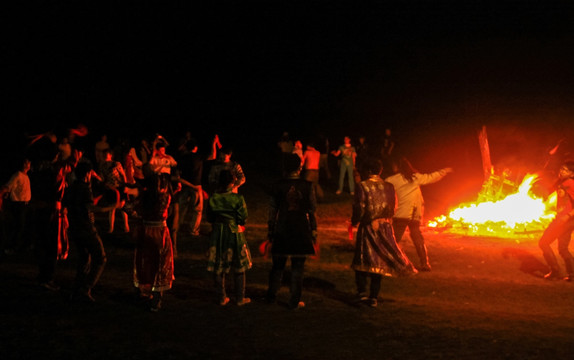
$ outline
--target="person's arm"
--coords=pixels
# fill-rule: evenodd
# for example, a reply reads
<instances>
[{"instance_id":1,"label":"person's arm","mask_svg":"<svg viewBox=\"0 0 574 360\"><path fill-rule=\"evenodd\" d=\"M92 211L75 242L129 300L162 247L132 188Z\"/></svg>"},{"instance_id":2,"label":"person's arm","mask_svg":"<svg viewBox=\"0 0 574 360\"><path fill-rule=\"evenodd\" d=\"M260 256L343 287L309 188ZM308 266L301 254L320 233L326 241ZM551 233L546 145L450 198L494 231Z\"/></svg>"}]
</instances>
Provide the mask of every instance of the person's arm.
<instances>
[{"instance_id":1,"label":"person's arm","mask_svg":"<svg viewBox=\"0 0 574 360\"><path fill-rule=\"evenodd\" d=\"M177 162L172 156L168 155L169 166L171 167L175 167L177 166Z\"/></svg>"},{"instance_id":2,"label":"person's arm","mask_svg":"<svg viewBox=\"0 0 574 360\"><path fill-rule=\"evenodd\" d=\"M216 134L212 142L211 150L210 154L207 159L208 160L215 160L217 157L217 153L219 148L220 150L222 146L219 139L218 135Z\"/></svg>"},{"instance_id":3,"label":"person's arm","mask_svg":"<svg viewBox=\"0 0 574 360\"><path fill-rule=\"evenodd\" d=\"M236 178L234 185L235 188L238 188L246 182L246 179L242 169L240 165L236 163L234 167L234 174Z\"/></svg>"},{"instance_id":4,"label":"person's arm","mask_svg":"<svg viewBox=\"0 0 574 360\"><path fill-rule=\"evenodd\" d=\"M117 169L120 176L121 183L124 184L127 182L127 177L124 169L120 162L117 162Z\"/></svg>"},{"instance_id":5,"label":"person's arm","mask_svg":"<svg viewBox=\"0 0 574 360\"><path fill-rule=\"evenodd\" d=\"M443 169L431 173L421 174L416 174L415 179L417 180L415 180L418 185L424 185L434 183L439 181L444 178L447 174L452 172L454 170L451 168L443 168Z\"/></svg>"},{"instance_id":6,"label":"person's arm","mask_svg":"<svg viewBox=\"0 0 574 360\"><path fill-rule=\"evenodd\" d=\"M246 222L248 216L248 212L247 208L246 203L243 196L239 194L240 201L240 205L237 212L237 224L241 226L244 226Z\"/></svg>"},{"instance_id":7,"label":"person's arm","mask_svg":"<svg viewBox=\"0 0 574 360\"><path fill-rule=\"evenodd\" d=\"M140 160L136 153L135 148L132 147L129 152L129 154L132 158L134 163L134 166L139 167L141 167L143 164L142 160Z\"/></svg>"},{"instance_id":8,"label":"person's arm","mask_svg":"<svg viewBox=\"0 0 574 360\"><path fill-rule=\"evenodd\" d=\"M202 187L200 186L202 185L195 185L181 177L178 177L178 181L182 184L186 186L190 187L197 191L200 191Z\"/></svg>"}]
</instances>

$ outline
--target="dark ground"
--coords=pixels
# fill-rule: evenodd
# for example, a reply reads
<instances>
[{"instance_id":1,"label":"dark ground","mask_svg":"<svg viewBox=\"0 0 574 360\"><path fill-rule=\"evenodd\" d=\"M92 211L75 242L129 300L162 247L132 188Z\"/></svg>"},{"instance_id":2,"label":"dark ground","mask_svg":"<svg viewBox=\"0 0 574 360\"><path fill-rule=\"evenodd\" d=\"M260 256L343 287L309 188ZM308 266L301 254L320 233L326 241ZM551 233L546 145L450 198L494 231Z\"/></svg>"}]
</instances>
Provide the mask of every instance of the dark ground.
<instances>
[{"instance_id":1,"label":"dark ground","mask_svg":"<svg viewBox=\"0 0 574 360\"><path fill-rule=\"evenodd\" d=\"M406 278L385 278L378 308L371 308L351 302L355 289L353 272L349 268L353 247L348 238L343 221L350 216L350 196L336 197L329 189L327 200L319 206L321 257L307 262L303 299L307 305L303 310L291 311L285 307L289 289L283 286L276 306L263 302L270 262L258 254L257 249L265 235L266 198L255 180L243 188L250 213L246 234L254 256L254 267L248 272L247 293L254 303L238 308L233 302L224 309L216 304L210 278L205 270L206 235L195 241L188 238L180 239L179 256L175 262L175 280L172 290L166 293L164 307L157 313L151 313L135 299L131 280L133 243L129 237L116 236L104 238L109 261L100 282L93 291L97 303L90 305L70 303L68 297L74 273L75 256L73 248L69 259L59 263L56 279L63 289L55 293L36 286L35 268L31 254L21 254L3 258L0 264L0 279L3 285L0 310L1 359L33 359L48 356L52 358L115 359L189 358L196 359L570 359L574 346L574 284L560 281L546 281L541 278L546 269L535 240L520 241L480 238L425 232L433 271ZM416 256L407 237L401 242L409 256ZM210 225L204 224L203 230L208 233Z\"/></svg>"}]
</instances>

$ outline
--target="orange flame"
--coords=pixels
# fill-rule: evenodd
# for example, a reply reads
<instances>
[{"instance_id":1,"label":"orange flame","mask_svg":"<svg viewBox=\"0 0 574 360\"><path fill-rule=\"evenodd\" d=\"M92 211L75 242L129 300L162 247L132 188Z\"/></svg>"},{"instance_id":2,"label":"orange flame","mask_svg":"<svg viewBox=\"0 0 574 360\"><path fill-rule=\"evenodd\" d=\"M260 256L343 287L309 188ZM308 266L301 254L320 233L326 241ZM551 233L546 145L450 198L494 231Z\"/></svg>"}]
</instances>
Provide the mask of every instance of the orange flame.
<instances>
[{"instance_id":1,"label":"orange flame","mask_svg":"<svg viewBox=\"0 0 574 360\"><path fill-rule=\"evenodd\" d=\"M556 193L552 194L545 200L531 193L532 186L538 175L526 175L522 182L513 193L501 196L501 192L493 191L493 186L501 184L501 179L493 174L490 179L485 183L479 197L484 199L484 201L463 204L450 211L448 215L439 216L428 223L428 227L445 230L449 232L480 236L489 236L507 238L513 238L539 236L542 232L555 217ZM504 184L508 184L516 186L505 179Z\"/></svg>"}]
</instances>

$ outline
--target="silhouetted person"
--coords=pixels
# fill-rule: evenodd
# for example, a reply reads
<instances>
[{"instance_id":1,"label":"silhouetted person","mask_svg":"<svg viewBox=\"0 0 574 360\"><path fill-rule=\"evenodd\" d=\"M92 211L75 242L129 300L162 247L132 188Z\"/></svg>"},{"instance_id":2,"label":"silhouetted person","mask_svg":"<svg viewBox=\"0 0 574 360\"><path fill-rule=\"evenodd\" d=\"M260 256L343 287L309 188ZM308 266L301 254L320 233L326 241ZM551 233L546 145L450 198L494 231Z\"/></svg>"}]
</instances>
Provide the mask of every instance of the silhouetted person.
<instances>
[{"instance_id":1,"label":"silhouetted person","mask_svg":"<svg viewBox=\"0 0 574 360\"><path fill-rule=\"evenodd\" d=\"M560 167L557 181L555 185L557 196L557 213L555 218L546 229L539 241L539 246L547 263L550 268L550 272L544 276L548 280L561 279L563 276L554 253L550 245L558 239L558 250L565 263L567 277L564 279L571 282L574 278L574 259L572 255L569 251L569 246L574 225L574 161L567 161Z\"/></svg>"},{"instance_id":2,"label":"silhouetted person","mask_svg":"<svg viewBox=\"0 0 574 360\"><path fill-rule=\"evenodd\" d=\"M162 174L158 174L148 170L143 179L138 212L141 216L140 220L134 230L134 237L136 244L134 255L134 285L139 291L141 297L150 301L150 311L155 312L161 308L164 291L171 289L174 278L174 256L172 240L167 223L169 206L172 199L169 177Z\"/></svg>"},{"instance_id":3,"label":"silhouetted person","mask_svg":"<svg viewBox=\"0 0 574 360\"><path fill-rule=\"evenodd\" d=\"M412 264L397 243L394 236L391 221L394 214L395 204L395 192L392 185L380 178L382 167L381 162L377 159L369 159L365 165L368 176L366 180L360 182L357 187L357 192L354 198L351 225L358 228L356 237L355 252L351 267L355 272L357 291L359 301L367 301L372 308L377 306L382 277L384 275L417 273ZM370 277L370 288L367 294L367 281Z\"/></svg>"},{"instance_id":4,"label":"silhouetted person","mask_svg":"<svg viewBox=\"0 0 574 360\"><path fill-rule=\"evenodd\" d=\"M316 200L312 184L300 178L301 164L299 156L294 153L285 158L285 164L286 176L274 185L271 192L268 226L268 238L272 245L271 249L273 264L269 277L269 285L267 295L267 302L274 302L280 287L283 273L288 259L291 258L291 274L290 297L288 304L289 308L294 309L302 308L306 305L301 301L304 266L307 256L315 254L315 246L317 234L317 224L315 216L316 206Z\"/></svg>"},{"instance_id":5,"label":"silhouetted person","mask_svg":"<svg viewBox=\"0 0 574 360\"><path fill-rule=\"evenodd\" d=\"M208 200L207 219L212 225L212 230L210 238L209 256L207 270L213 273L215 282L215 288L219 305L226 306L230 300L227 296L225 280L228 274L232 272L234 277L234 286L237 305L242 306L251 302L251 298L245 297L245 285L246 279L245 272L252 267L251 254L245 236L244 227L248 214L246 205L243 196L234 192L236 181L231 171L224 169L219 172L218 187Z\"/></svg>"},{"instance_id":6,"label":"silhouetted person","mask_svg":"<svg viewBox=\"0 0 574 360\"><path fill-rule=\"evenodd\" d=\"M30 246L29 232L31 223L30 218L31 213L29 205L32 197L30 181L28 174L31 167L31 161L27 158L22 161L20 169L12 175L8 181L0 190L0 198L8 197L5 201L0 200L1 211L5 211L7 216L2 220L6 220L8 230L7 243L3 244L3 249L6 254L11 254L19 250L22 250Z\"/></svg>"},{"instance_id":7,"label":"silhouetted person","mask_svg":"<svg viewBox=\"0 0 574 360\"><path fill-rule=\"evenodd\" d=\"M420 261L420 266L417 268L422 271L429 271L431 270L424 238L420 230L421 221L424 213L424 202L420 186L436 182L444 178L448 173L452 172L452 168L446 168L430 173L422 174L417 171L406 158L402 157L398 162L393 164L393 170L395 174L384 179L394 185L398 203L393 219L393 227L397 242L400 241L407 227L409 228L410 235Z\"/></svg>"},{"instance_id":8,"label":"silhouetted person","mask_svg":"<svg viewBox=\"0 0 574 360\"><path fill-rule=\"evenodd\" d=\"M75 169L76 179L71 185L64 196L63 204L68 214L70 239L75 243L78 255L75 281L72 299L81 301L94 302L91 291L98 281L104 269L107 260L102 241L96 229L94 211L107 212L115 206L103 207L97 206L97 200L93 196L91 184L93 171L91 163L81 161Z\"/></svg>"}]
</instances>

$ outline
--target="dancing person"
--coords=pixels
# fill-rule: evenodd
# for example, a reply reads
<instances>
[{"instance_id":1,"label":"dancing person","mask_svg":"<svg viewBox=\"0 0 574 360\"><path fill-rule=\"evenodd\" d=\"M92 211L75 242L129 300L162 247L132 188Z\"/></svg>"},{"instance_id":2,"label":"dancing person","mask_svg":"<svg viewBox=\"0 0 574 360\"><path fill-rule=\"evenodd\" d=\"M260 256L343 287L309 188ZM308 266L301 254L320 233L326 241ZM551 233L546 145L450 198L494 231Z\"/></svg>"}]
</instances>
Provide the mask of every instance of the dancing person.
<instances>
[{"instance_id":1,"label":"dancing person","mask_svg":"<svg viewBox=\"0 0 574 360\"><path fill-rule=\"evenodd\" d=\"M287 175L272 187L268 223L268 238L271 243L272 260L273 264L269 276L269 285L267 293L267 301L271 303L276 301L276 297L281 285L282 276L288 259L291 258L291 274L290 297L288 304L289 309L297 309L305 307L305 303L301 301L304 267L307 256L316 254L317 223L315 215L316 207L316 200L312 184L300 178L301 163L298 155L292 154L285 158L285 169Z\"/></svg>"},{"instance_id":2,"label":"dancing person","mask_svg":"<svg viewBox=\"0 0 574 360\"><path fill-rule=\"evenodd\" d=\"M452 172L452 168L446 168L430 173L419 173L404 156L396 162L392 164L394 175L389 176L385 180L393 185L396 193L398 204L393 219L393 228L397 242L400 241L407 227L408 227L411 239L416 250L420 263L418 270L423 271L430 271L431 267L424 239L420 229L421 223L424 213L424 201L420 186L437 182L444 178L447 174Z\"/></svg>"},{"instance_id":3,"label":"dancing person","mask_svg":"<svg viewBox=\"0 0 574 360\"><path fill-rule=\"evenodd\" d=\"M247 208L243 196L233 192L236 181L230 170L222 170L219 174L218 189L209 197L206 215L207 219L212 225L207 270L213 273L214 277L217 299L221 306L227 305L230 300L226 293L225 279L228 274L233 271L236 299L236 304L240 306L250 303L251 299L245 296L246 271L252 267L251 254L245 236L244 227L248 214Z\"/></svg>"},{"instance_id":4,"label":"dancing person","mask_svg":"<svg viewBox=\"0 0 574 360\"><path fill-rule=\"evenodd\" d=\"M102 177L105 190L105 201L117 205L117 207L109 211L108 218L108 234L112 234L114 231L116 211L119 211L121 216L125 233L128 233L130 229L129 227L128 214L124 208L127 200L126 184L127 180L126 174L122 162L114 160L114 154L112 150L107 149L103 151L104 155L104 161L100 163L99 173Z\"/></svg>"},{"instance_id":5,"label":"dancing person","mask_svg":"<svg viewBox=\"0 0 574 360\"><path fill-rule=\"evenodd\" d=\"M558 177L555 185L557 196L557 213L555 218L545 230L539 241L539 246L550 269L549 273L545 275L546 280L562 279L562 274L555 255L550 245L557 239L558 243L558 251L565 264L567 275L564 279L568 281L574 280L574 259L572 255L569 251L569 246L572 233L574 229L574 161L565 161L559 170Z\"/></svg>"},{"instance_id":6,"label":"dancing person","mask_svg":"<svg viewBox=\"0 0 574 360\"><path fill-rule=\"evenodd\" d=\"M79 162L75 169L76 180L70 186L63 199L63 206L66 210L68 215L70 239L75 243L78 254L78 259L74 289L72 296L72 300L91 302L95 301L92 295L92 290L99 280L107 261L106 255L103 244L95 225L95 217L94 212L106 212L114 209L115 205L104 207L97 206L100 198L94 198L91 185L93 170L91 162Z\"/></svg>"},{"instance_id":7,"label":"dancing person","mask_svg":"<svg viewBox=\"0 0 574 360\"><path fill-rule=\"evenodd\" d=\"M22 162L19 170L13 174L5 185L0 188L0 208L3 208L2 203L4 203L8 217L11 221L7 221L8 230L7 243L3 244L3 249L6 254L12 254L17 251L25 249L31 245L29 236L31 214L29 205L32 195L30 181L28 174L31 168L31 161L26 157ZM4 202L2 199L6 196L8 201Z\"/></svg>"},{"instance_id":8,"label":"dancing person","mask_svg":"<svg viewBox=\"0 0 574 360\"><path fill-rule=\"evenodd\" d=\"M177 176L173 176L173 172L172 169L176 168L177 162L174 157L166 153L166 149L169 145L168 141L162 136L158 134L154 139L152 147L154 150L153 154L148 164L150 169L155 173L165 175L171 182L173 179L173 185L170 185L170 191L172 192L172 196L176 197L181 188L181 182L177 181ZM173 243L176 244L179 230L179 205L178 201L172 201L169 211L169 215L167 221Z\"/></svg>"},{"instance_id":9,"label":"dancing person","mask_svg":"<svg viewBox=\"0 0 574 360\"><path fill-rule=\"evenodd\" d=\"M156 312L161 308L164 291L171 289L174 278L174 257L172 241L167 223L169 206L171 201L170 180L168 176L149 171L145 175L142 186L138 212L141 216L140 221L134 230L134 237L136 244L134 255L134 285L138 290L141 298L150 301L150 311Z\"/></svg>"},{"instance_id":10,"label":"dancing person","mask_svg":"<svg viewBox=\"0 0 574 360\"><path fill-rule=\"evenodd\" d=\"M370 159L364 164L369 178L358 184L357 192L354 198L351 225L358 228L356 236L355 252L351 267L355 272L355 277L359 302L368 301L369 306L376 307L378 303L378 297L381 287L382 276L415 274L416 270L396 241L391 223L395 207L395 192L393 186L381 178L382 165L379 159ZM369 292L367 295L367 281L370 277L370 285Z\"/></svg>"},{"instance_id":11,"label":"dancing person","mask_svg":"<svg viewBox=\"0 0 574 360\"><path fill-rule=\"evenodd\" d=\"M208 176L209 188L209 193L212 193L222 186L226 186L229 184L219 184L219 173L224 170L227 170L231 172L234 178L234 182L232 188L232 192L236 193L238 192L238 188L244 184L246 180L242 167L235 161L231 160L233 153L232 149L228 147L222 147L219 152L217 157L218 159L211 165Z\"/></svg>"},{"instance_id":12,"label":"dancing person","mask_svg":"<svg viewBox=\"0 0 574 360\"><path fill-rule=\"evenodd\" d=\"M320 200L324 197L323 191L319 183L320 173L319 169L320 163L320 151L316 150L313 143L309 142L303 155L303 160L302 162L304 170L304 179L312 183L317 199Z\"/></svg>"},{"instance_id":13,"label":"dancing person","mask_svg":"<svg viewBox=\"0 0 574 360\"><path fill-rule=\"evenodd\" d=\"M180 228L186 224L190 235L195 237L200 235L200 227L202 218L204 197L202 184L203 170L204 163L215 159L217 148L218 137L216 136L213 141L211 153L205 158L198 150L198 144L194 138L188 139L185 144L186 151L178 158L178 179L182 185L182 189L178 195Z\"/></svg>"},{"instance_id":14,"label":"dancing person","mask_svg":"<svg viewBox=\"0 0 574 360\"><path fill-rule=\"evenodd\" d=\"M65 161L60 161L57 145L57 136L50 131L42 134L31 136L31 140L27 146L26 151L32 162L32 167L29 174L32 195L31 204L33 215L33 227L35 236L33 240L38 266L38 282L40 286L51 291L56 291L60 289L54 280L58 260L67 258L69 248L67 232L67 217L62 205L62 200L66 186L66 179L73 168L79 153L75 151L73 158Z\"/></svg>"},{"instance_id":15,"label":"dancing person","mask_svg":"<svg viewBox=\"0 0 574 360\"><path fill-rule=\"evenodd\" d=\"M104 160L105 162L105 156L104 152L109 149L111 148L109 142L108 144L108 139L107 134L102 134L99 140L95 143L94 148L94 153L96 164L99 166Z\"/></svg>"},{"instance_id":16,"label":"dancing person","mask_svg":"<svg viewBox=\"0 0 574 360\"><path fill-rule=\"evenodd\" d=\"M332 151L332 154L336 157L341 156L340 162L339 177L339 186L336 192L337 195L341 194L344 187L344 183L345 177L347 175L350 194L354 196L354 185L355 187L354 173L356 156L356 152L355 148L351 144L351 140L348 136L344 136L344 144L339 147L337 151Z\"/></svg>"},{"instance_id":17,"label":"dancing person","mask_svg":"<svg viewBox=\"0 0 574 360\"><path fill-rule=\"evenodd\" d=\"M154 172L158 173L171 174L172 168L176 167L177 163L175 159L170 155L166 153L166 147L170 144L161 135L157 135L153 143L152 147L154 150L151 158L149 162Z\"/></svg>"}]
</instances>

